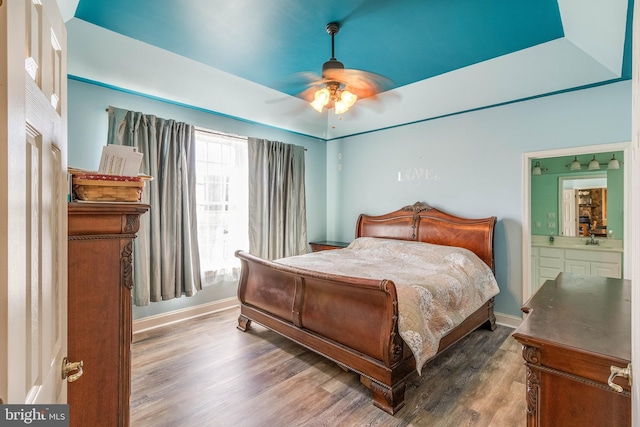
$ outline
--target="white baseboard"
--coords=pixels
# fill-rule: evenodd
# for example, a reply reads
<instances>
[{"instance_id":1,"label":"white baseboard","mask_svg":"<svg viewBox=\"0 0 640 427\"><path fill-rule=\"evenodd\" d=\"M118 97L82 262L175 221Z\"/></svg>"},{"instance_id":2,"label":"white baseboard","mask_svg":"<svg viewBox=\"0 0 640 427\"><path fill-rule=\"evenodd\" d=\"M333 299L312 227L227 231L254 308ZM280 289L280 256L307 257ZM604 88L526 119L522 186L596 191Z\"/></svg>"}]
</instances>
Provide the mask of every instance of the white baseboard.
<instances>
[{"instance_id":1,"label":"white baseboard","mask_svg":"<svg viewBox=\"0 0 640 427\"><path fill-rule=\"evenodd\" d=\"M496 319L496 323L505 326L513 328L517 328L523 320L521 317L495 312Z\"/></svg>"},{"instance_id":2,"label":"white baseboard","mask_svg":"<svg viewBox=\"0 0 640 427\"><path fill-rule=\"evenodd\" d=\"M182 321L220 311L238 306L240 301L235 297L229 298L195 306L160 314L139 319L133 321L133 333L135 334Z\"/></svg>"}]
</instances>

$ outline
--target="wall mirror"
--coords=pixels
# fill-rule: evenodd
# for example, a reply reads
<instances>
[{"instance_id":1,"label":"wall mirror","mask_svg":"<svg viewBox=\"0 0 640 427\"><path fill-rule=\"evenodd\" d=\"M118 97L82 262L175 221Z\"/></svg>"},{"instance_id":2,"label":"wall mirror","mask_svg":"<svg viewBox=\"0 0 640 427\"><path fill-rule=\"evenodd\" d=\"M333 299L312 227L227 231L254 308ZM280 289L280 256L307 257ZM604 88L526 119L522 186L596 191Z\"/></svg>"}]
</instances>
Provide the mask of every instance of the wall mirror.
<instances>
[{"instance_id":1,"label":"wall mirror","mask_svg":"<svg viewBox=\"0 0 640 427\"><path fill-rule=\"evenodd\" d=\"M559 222L558 227L559 235L568 237L587 236L608 237L607 230L608 217L607 206L607 174L595 174L577 177L559 176L559 199L558 203L559 209Z\"/></svg>"}]
</instances>

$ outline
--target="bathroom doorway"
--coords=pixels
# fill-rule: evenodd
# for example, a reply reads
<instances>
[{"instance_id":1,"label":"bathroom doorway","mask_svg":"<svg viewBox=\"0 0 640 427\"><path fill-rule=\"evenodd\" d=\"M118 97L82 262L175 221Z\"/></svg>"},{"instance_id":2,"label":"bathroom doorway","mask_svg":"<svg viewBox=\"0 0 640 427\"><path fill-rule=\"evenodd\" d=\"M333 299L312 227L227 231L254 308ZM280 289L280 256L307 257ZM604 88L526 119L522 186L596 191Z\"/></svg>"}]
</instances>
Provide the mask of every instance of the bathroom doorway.
<instances>
[{"instance_id":1,"label":"bathroom doorway","mask_svg":"<svg viewBox=\"0 0 640 427\"><path fill-rule=\"evenodd\" d=\"M538 209L537 205L532 206L531 199L532 175L532 165L538 160L544 169L545 161L550 161L555 158L597 153L608 153L620 151L624 153L624 159L628 159L631 148L631 142L625 142L579 147L567 148L534 152L524 153L522 166L523 176L523 210L522 245L522 291L523 303L528 300L537 287L531 280L531 237L538 227L545 230L538 230L539 233L554 234L558 235L560 221L555 222L552 218L547 221L537 220L532 222L532 209ZM629 250L630 246L628 215L631 197L630 180L630 168L627 163L623 168L624 179L623 198L623 235L616 235L617 239L623 239L624 254L630 255ZM630 277L631 267L630 260L632 256L624 256L623 267L623 278ZM551 209L543 209L546 218ZM553 203L557 205L561 201L557 200Z\"/></svg>"}]
</instances>

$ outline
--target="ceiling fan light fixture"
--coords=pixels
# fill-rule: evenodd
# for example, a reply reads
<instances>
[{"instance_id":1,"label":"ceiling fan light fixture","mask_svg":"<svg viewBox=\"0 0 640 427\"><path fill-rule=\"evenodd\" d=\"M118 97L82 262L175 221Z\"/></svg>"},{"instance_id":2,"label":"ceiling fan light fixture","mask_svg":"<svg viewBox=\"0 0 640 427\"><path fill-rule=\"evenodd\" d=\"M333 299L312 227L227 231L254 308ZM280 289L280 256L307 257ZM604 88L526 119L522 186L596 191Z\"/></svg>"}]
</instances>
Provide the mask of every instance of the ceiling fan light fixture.
<instances>
[{"instance_id":1,"label":"ceiling fan light fixture","mask_svg":"<svg viewBox=\"0 0 640 427\"><path fill-rule=\"evenodd\" d=\"M323 88L315 92L314 99L310 104L311 106L319 112L322 112L324 107L329 103L331 95L329 89Z\"/></svg>"},{"instance_id":2,"label":"ceiling fan light fixture","mask_svg":"<svg viewBox=\"0 0 640 427\"><path fill-rule=\"evenodd\" d=\"M339 96L339 99L335 101L334 105L335 109L335 114L342 114L349 110L350 107L354 105L357 99L357 96L347 90L338 91L337 95Z\"/></svg>"},{"instance_id":3,"label":"ceiling fan light fixture","mask_svg":"<svg viewBox=\"0 0 640 427\"><path fill-rule=\"evenodd\" d=\"M335 114L342 114L346 112L349 108L344 101L336 101L334 105L334 110Z\"/></svg>"},{"instance_id":4,"label":"ceiling fan light fixture","mask_svg":"<svg viewBox=\"0 0 640 427\"><path fill-rule=\"evenodd\" d=\"M347 90L343 90L341 94L341 101L343 102L349 107L353 106L357 100L358 99L357 95L356 95L351 92Z\"/></svg>"}]
</instances>

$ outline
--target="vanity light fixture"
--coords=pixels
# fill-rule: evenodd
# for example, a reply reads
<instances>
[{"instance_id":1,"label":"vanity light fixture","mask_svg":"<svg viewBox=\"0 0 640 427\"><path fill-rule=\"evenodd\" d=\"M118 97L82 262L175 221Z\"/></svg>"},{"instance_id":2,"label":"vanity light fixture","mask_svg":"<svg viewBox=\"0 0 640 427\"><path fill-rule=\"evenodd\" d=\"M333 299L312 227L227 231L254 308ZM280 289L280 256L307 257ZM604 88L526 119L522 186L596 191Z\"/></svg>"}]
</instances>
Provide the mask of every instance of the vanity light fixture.
<instances>
[{"instance_id":1,"label":"vanity light fixture","mask_svg":"<svg viewBox=\"0 0 640 427\"><path fill-rule=\"evenodd\" d=\"M541 175L543 171L548 171L548 169L546 168L542 168L539 161L536 161L536 162L531 172L532 175L537 176Z\"/></svg>"},{"instance_id":2,"label":"vanity light fixture","mask_svg":"<svg viewBox=\"0 0 640 427\"><path fill-rule=\"evenodd\" d=\"M578 160L577 161L577 156L574 156L574 159L570 165L570 170L574 171L575 170L581 170L582 166Z\"/></svg>"},{"instance_id":3,"label":"vanity light fixture","mask_svg":"<svg viewBox=\"0 0 640 427\"><path fill-rule=\"evenodd\" d=\"M624 163L615 158L615 154L613 154L611 160L607 163L601 163L597 160L595 154L587 166L582 164L577 160L577 156L574 156L574 160L569 164L565 166L572 171L576 171L580 170L584 167L591 171L599 170L606 165L606 169L611 170L618 169Z\"/></svg>"}]
</instances>

